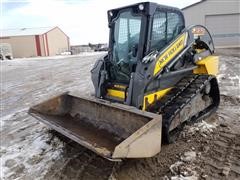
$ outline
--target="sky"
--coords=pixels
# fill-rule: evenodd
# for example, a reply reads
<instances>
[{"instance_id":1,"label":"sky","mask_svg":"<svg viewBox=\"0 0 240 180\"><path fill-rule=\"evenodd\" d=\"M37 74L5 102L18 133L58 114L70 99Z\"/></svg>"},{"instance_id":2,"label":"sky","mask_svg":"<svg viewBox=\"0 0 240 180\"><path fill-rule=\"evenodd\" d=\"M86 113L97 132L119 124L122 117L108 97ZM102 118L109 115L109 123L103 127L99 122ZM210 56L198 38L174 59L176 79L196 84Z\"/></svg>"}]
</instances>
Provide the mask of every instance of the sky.
<instances>
[{"instance_id":1,"label":"sky","mask_svg":"<svg viewBox=\"0 0 240 180\"><path fill-rule=\"evenodd\" d=\"M70 44L73 45L93 43L107 43L108 41L109 32L107 20L107 10L140 2L142 1L134 0L0 0L0 29L30 28L33 27L53 27L57 26L61 28L70 38ZM200 0L153 0L150 2L157 2L157 3L176 7L181 8L199 1Z\"/></svg>"}]
</instances>

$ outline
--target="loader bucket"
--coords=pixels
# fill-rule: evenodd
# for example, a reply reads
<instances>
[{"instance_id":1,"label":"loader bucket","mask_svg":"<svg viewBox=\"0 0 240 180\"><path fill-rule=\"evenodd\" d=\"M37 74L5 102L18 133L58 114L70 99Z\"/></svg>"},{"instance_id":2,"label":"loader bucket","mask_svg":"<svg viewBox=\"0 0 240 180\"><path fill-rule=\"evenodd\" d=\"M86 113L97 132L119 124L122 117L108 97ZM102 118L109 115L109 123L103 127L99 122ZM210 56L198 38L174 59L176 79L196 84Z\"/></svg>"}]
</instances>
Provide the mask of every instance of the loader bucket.
<instances>
[{"instance_id":1,"label":"loader bucket","mask_svg":"<svg viewBox=\"0 0 240 180\"><path fill-rule=\"evenodd\" d=\"M80 144L85 147L106 158L112 160L118 160L122 158L138 158L151 157L160 152L161 146L162 122L161 115L145 112L132 107L116 103L111 103L107 101L93 98L86 98L73 93L65 93L30 108L29 113L31 115L40 121L46 124L55 130Z\"/></svg>"}]
</instances>

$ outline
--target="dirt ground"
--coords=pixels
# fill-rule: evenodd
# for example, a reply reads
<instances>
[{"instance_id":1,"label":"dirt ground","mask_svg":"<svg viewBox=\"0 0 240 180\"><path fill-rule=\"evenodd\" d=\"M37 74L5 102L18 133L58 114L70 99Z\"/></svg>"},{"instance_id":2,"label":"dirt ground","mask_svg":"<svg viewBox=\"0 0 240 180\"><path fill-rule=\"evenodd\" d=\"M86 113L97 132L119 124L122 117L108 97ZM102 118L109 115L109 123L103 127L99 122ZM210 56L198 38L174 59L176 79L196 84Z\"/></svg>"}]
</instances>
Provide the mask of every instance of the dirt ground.
<instances>
[{"instance_id":1,"label":"dirt ground","mask_svg":"<svg viewBox=\"0 0 240 180\"><path fill-rule=\"evenodd\" d=\"M218 77L221 93L221 104L217 113L204 121L191 125L187 125L175 143L162 146L162 152L152 158L125 160L121 162L111 162L98 156L74 142L66 138L59 136L27 114L28 108L54 95L67 91L80 91L83 95L90 96L93 91L89 72L96 59L103 54L93 54L76 56L62 57L22 59L1 62L1 147L0 151L1 163L1 179L100 179L122 180L137 179L171 179L175 180L182 179L186 180L191 179L240 179L240 114L239 110L240 100L240 88L239 81L240 57L235 50L224 50L224 53L217 51L220 56L220 73Z\"/></svg>"}]
</instances>

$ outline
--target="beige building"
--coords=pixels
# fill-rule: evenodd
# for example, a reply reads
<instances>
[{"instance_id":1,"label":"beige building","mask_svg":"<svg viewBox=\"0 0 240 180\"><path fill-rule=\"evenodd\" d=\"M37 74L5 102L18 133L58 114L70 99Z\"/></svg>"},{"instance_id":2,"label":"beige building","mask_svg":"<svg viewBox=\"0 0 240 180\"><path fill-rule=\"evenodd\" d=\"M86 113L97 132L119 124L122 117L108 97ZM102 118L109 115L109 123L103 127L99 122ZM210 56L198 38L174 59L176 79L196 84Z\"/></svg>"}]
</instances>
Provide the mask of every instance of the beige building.
<instances>
[{"instance_id":1,"label":"beige building","mask_svg":"<svg viewBox=\"0 0 240 180\"><path fill-rule=\"evenodd\" d=\"M30 28L16 29L12 29L0 30L1 31L0 36L0 43L6 43L10 44L12 49L13 55L13 57L17 57L19 58L26 57L47 56L51 56L59 54L63 52L69 51L69 38L60 28L56 27L53 27L49 28Z\"/></svg>"},{"instance_id":2,"label":"beige building","mask_svg":"<svg viewBox=\"0 0 240 180\"><path fill-rule=\"evenodd\" d=\"M206 26L209 30L213 37L214 43L216 47L240 47L240 0L203 0L201 1L186 7L182 9L185 17L186 24L187 26L195 24L200 24Z\"/></svg>"}]
</instances>

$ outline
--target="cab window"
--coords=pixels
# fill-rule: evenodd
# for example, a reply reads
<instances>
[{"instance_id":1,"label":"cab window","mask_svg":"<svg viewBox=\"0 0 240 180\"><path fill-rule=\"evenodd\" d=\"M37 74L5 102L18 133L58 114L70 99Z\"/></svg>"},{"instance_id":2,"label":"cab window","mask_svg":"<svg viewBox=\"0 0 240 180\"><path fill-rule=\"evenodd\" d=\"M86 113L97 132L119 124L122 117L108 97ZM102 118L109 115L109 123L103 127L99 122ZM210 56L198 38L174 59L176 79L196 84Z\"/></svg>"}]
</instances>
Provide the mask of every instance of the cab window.
<instances>
[{"instance_id":1,"label":"cab window","mask_svg":"<svg viewBox=\"0 0 240 180\"><path fill-rule=\"evenodd\" d=\"M150 46L150 51L156 50L160 50L168 45L169 42L176 38L177 35L180 34L181 31L184 27L184 23L182 18L179 14L172 12L168 12L156 11L153 17L153 22L151 31Z\"/></svg>"}]
</instances>

